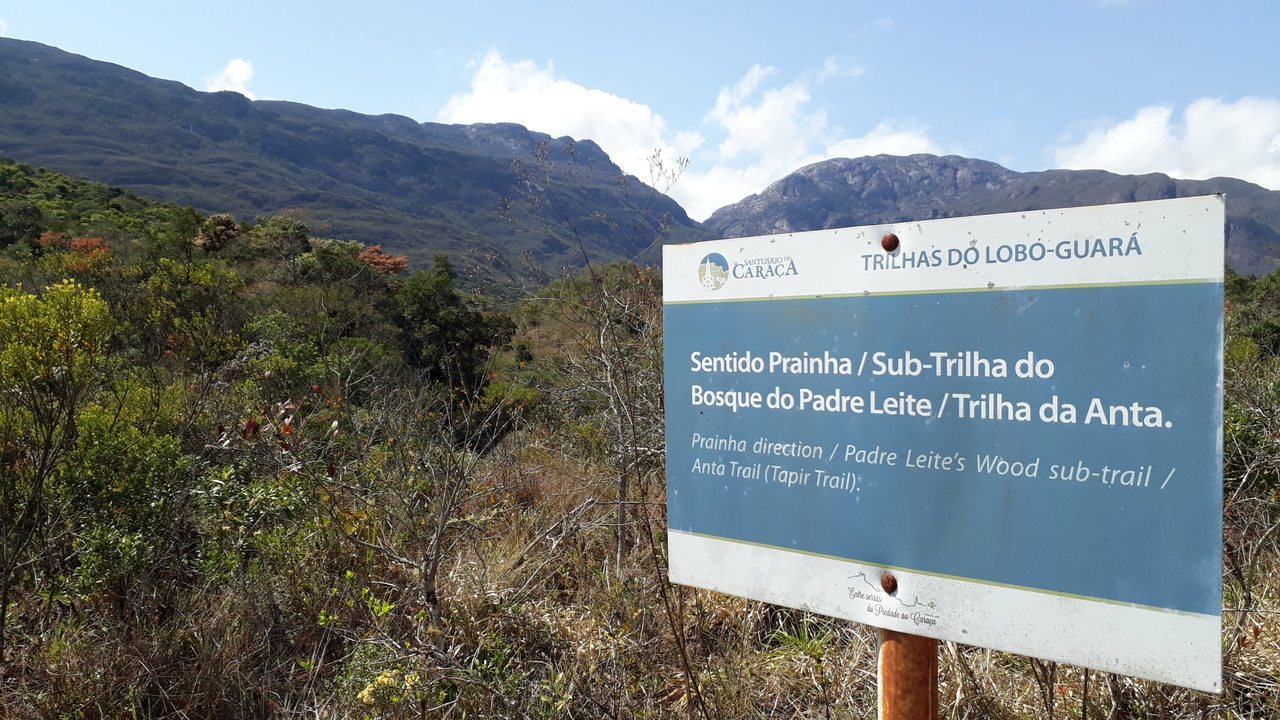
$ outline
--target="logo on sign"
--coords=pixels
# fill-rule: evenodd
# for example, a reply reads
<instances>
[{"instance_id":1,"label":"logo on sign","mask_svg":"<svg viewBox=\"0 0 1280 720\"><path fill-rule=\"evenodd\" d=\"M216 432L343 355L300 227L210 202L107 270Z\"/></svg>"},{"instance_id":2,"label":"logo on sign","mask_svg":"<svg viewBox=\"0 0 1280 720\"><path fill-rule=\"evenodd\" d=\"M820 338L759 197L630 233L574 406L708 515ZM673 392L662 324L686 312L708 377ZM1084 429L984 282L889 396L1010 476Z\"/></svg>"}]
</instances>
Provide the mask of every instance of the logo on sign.
<instances>
[{"instance_id":1,"label":"logo on sign","mask_svg":"<svg viewBox=\"0 0 1280 720\"><path fill-rule=\"evenodd\" d=\"M717 290L724 286L729 276L729 265L724 256L718 253L710 253L703 258L699 266L698 273L699 283L708 290Z\"/></svg>"},{"instance_id":2,"label":"logo on sign","mask_svg":"<svg viewBox=\"0 0 1280 720\"><path fill-rule=\"evenodd\" d=\"M735 278L746 278L769 279L797 275L798 272L795 261L791 256L773 256L752 258L734 264L731 275Z\"/></svg>"}]
</instances>

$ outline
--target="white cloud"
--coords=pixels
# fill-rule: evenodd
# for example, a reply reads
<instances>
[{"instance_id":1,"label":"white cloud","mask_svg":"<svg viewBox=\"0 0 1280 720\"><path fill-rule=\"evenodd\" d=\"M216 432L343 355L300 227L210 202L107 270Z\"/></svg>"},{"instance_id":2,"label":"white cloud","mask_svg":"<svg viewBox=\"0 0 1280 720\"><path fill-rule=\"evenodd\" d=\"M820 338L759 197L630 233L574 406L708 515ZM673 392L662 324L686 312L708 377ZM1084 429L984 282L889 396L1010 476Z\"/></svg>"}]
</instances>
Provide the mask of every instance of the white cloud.
<instances>
[{"instance_id":1,"label":"white cloud","mask_svg":"<svg viewBox=\"0 0 1280 720\"><path fill-rule=\"evenodd\" d=\"M216 75L206 79L205 86L206 91L213 92L227 90L237 92L252 100L257 99L255 94L249 89L249 85L253 78L254 70L250 62L241 58L235 58L228 62L221 72Z\"/></svg>"},{"instance_id":2,"label":"white cloud","mask_svg":"<svg viewBox=\"0 0 1280 720\"><path fill-rule=\"evenodd\" d=\"M926 128L919 126L900 126L888 121L880 122L872 131L862 136L841 140L828 147L827 153L828 157L857 157L882 154L897 155L908 155L921 153L942 154L942 149L930 139Z\"/></svg>"},{"instance_id":3,"label":"white cloud","mask_svg":"<svg viewBox=\"0 0 1280 720\"><path fill-rule=\"evenodd\" d=\"M810 143L826 126L826 116L823 110L805 111L811 97L806 85L798 81L764 91L754 105L750 102L762 79L773 73L773 69L754 66L736 86L722 90L707 118L721 127L727 135L718 148L722 161L767 154L790 158L807 154Z\"/></svg>"},{"instance_id":4,"label":"white cloud","mask_svg":"<svg viewBox=\"0 0 1280 720\"><path fill-rule=\"evenodd\" d=\"M437 121L449 123L516 122L536 131L596 141L624 171L648 179L648 158L659 148L665 157L688 155L702 143L702 137L696 132L677 132L673 140L667 140L668 130L664 119L646 105L600 90L588 88L557 76L551 62L544 67L530 60L509 61L496 51L489 51L476 67L469 90L449 99L437 115Z\"/></svg>"},{"instance_id":5,"label":"white cloud","mask_svg":"<svg viewBox=\"0 0 1280 720\"><path fill-rule=\"evenodd\" d=\"M469 90L449 98L435 119L448 123L516 122L543 133L593 139L627 172L646 180L649 176L647 159L658 149L665 158L688 156L693 162L670 192L694 218L703 219L717 208L757 192L801 166L832 157L887 153L939 152L925 128L882 121L863 136L850 136L829 124L826 112L813 102L812 86L835 76L856 77L862 70L854 64L829 59L810 76L779 84L775 67L754 65L737 81L721 89L698 128L671 129L663 117L651 107L602 90L589 88L558 76L552 63L543 65L527 60L509 60L492 50L474 68Z\"/></svg>"},{"instance_id":6,"label":"white cloud","mask_svg":"<svg viewBox=\"0 0 1280 720\"><path fill-rule=\"evenodd\" d=\"M865 135L849 137L842 129L829 127L826 111L811 107L810 83L802 78L777 87L764 88L764 81L776 73L773 68L753 66L739 82L722 90L706 119L724 133L712 166L704 171L696 160L672 193L693 217L701 219L722 206L758 192L800 167L829 158L884 154L940 153L940 148L929 138L926 127L900 126L885 120ZM820 81L832 65L826 64L816 80Z\"/></svg>"},{"instance_id":7,"label":"white cloud","mask_svg":"<svg viewBox=\"0 0 1280 720\"><path fill-rule=\"evenodd\" d=\"M0 18L0 33L7 33L9 28L6 21L2 18Z\"/></svg>"},{"instance_id":8,"label":"white cloud","mask_svg":"<svg viewBox=\"0 0 1280 720\"><path fill-rule=\"evenodd\" d=\"M861 65L845 62L833 57L826 57L823 66L817 77L818 82L824 82L832 78L843 77L848 77L852 78L861 76L865 70Z\"/></svg>"},{"instance_id":9,"label":"white cloud","mask_svg":"<svg viewBox=\"0 0 1280 720\"><path fill-rule=\"evenodd\" d=\"M1066 142L1053 149L1056 165L1066 168L1101 168L1122 173L1162 172L1175 177L1199 179L1223 175L1241 178L1274 189L1280 189L1280 98L1246 97L1234 102L1213 98L1201 98L1188 105L1180 118L1176 118L1174 108L1166 105L1153 105L1139 109L1132 118L1096 128L1077 143Z\"/></svg>"}]
</instances>

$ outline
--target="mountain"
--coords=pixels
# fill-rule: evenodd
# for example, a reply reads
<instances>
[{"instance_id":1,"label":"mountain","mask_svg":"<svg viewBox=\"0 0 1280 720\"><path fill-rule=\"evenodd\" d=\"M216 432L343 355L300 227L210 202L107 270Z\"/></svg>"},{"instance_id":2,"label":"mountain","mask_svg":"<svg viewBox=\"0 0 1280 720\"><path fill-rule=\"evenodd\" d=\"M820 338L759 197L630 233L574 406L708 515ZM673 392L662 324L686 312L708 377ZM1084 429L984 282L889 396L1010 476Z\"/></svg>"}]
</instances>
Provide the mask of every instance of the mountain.
<instances>
[{"instance_id":1,"label":"mountain","mask_svg":"<svg viewBox=\"0 0 1280 720\"><path fill-rule=\"evenodd\" d=\"M422 123L396 115L373 116L288 102L252 101L235 92L208 93L32 42L0 38L0 155L118 186L143 195L247 219L285 211L305 221L315 234L377 243L419 261L441 251L475 260L491 273L536 274L582 265L583 251L594 260L633 257L647 251L668 216L671 239L690 239L697 228L677 203L622 172L594 142L534 133L517 124L457 125Z\"/></svg>"},{"instance_id":2,"label":"mountain","mask_svg":"<svg viewBox=\"0 0 1280 720\"><path fill-rule=\"evenodd\" d=\"M252 101L234 92L207 93L36 43L0 38L0 156L86 177L153 198L248 219L284 211L305 221L315 235L358 240L421 260L446 251L488 279L540 280L590 259L637 258L656 261L655 238L675 242L945 217L1219 193L1227 193L1227 263L1236 272L1258 274L1280 267L1280 193L1236 179L1176 180L1160 174L1125 176L1102 171L1054 170L1020 173L983 160L925 155L828 160L802 168L758 193L719 210L700 226L673 200L621 171L591 139L554 138L513 124L443 125L392 115L373 116L277 101Z\"/></svg>"},{"instance_id":3,"label":"mountain","mask_svg":"<svg viewBox=\"0 0 1280 720\"><path fill-rule=\"evenodd\" d=\"M770 185L765 191L715 211L703 224L716 237L737 237L936 218L1226 193L1227 201L1227 265L1237 272L1257 275L1280 267L1280 193L1229 177L1202 181L1176 180L1162 174L1120 175L1098 170L1052 170L1019 174L994 163L955 156L941 157L923 154L903 157L885 155L852 159L833 159L807 166Z\"/></svg>"}]
</instances>

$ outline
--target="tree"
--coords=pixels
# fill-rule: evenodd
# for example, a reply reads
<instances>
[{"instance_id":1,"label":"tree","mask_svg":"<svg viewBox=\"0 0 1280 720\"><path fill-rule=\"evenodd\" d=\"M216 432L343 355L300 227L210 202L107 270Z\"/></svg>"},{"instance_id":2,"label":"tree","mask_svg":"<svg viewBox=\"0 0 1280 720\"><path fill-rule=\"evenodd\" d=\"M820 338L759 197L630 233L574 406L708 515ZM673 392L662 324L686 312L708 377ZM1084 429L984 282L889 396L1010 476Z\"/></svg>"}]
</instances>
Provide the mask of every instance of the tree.
<instances>
[{"instance_id":1,"label":"tree","mask_svg":"<svg viewBox=\"0 0 1280 720\"><path fill-rule=\"evenodd\" d=\"M430 270L417 272L407 280L397 296L397 324L400 325L407 363L423 369L432 381L449 383L470 395L483 389L485 367L492 349L507 344L514 333L514 325L505 314L487 314L469 306L456 287L456 274L447 256L437 255Z\"/></svg>"},{"instance_id":2,"label":"tree","mask_svg":"<svg viewBox=\"0 0 1280 720\"><path fill-rule=\"evenodd\" d=\"M357 256L362 261L366 263L374 272L384 275L394 275L405 271L408 266L408 257L401 255L392 255L384 252L381 245L370 245L361 250Z\"/></svg>"},{"instance_id":3,"label":"tree","mask_svg":"<svg viewBox=\"0 0 1280 720\"><path fill-rule=\"evenodd\" d=\"M251 225L243 228L235 243L226 248L226 259L235 262L250 260L264 261L282 273L283 278L291 282L297 281L298 269L294 261L312 249L309 227L305 223L285 215L273 215L261 218Z\"/></svg>"},{"instance_id":4,"label":"tree","mask_svg":"<svg viewBox=\"0 0 1280 720\"><path fill-rule=\"evenodd\" d=\"M239 236L241 229L232 215L227 214L213 214L201 226L199 231L193 241L196 246L210 252L219 250L225 247Z\"/></svg>"},{"instance_id":5,"label":"tree","mask_svg":"<svg viewBox=\"0 0 1280 720\"><path fill-rule=\"evenodd\" d=\"M77 421L93 389L100 381L114 324L107 305L96 292L69 280L47 288L40 296L9 288L0 289L0 389L0 503L0 667L4 666L5 630L10 594L25 560L45 532L51 481L77 441Z\"/></svg>"},{"instance_id":6,"label":"tree","mask_svg":"<svg viewBox=\"0 0 1280 720\"><path fill-rule=\"evenodd\" d=\"M34 242L40 235L42 227L42 213L37 205L29 201L21 199L0 200L0 248L18 242Z\"/></svg>"}]
</instances>

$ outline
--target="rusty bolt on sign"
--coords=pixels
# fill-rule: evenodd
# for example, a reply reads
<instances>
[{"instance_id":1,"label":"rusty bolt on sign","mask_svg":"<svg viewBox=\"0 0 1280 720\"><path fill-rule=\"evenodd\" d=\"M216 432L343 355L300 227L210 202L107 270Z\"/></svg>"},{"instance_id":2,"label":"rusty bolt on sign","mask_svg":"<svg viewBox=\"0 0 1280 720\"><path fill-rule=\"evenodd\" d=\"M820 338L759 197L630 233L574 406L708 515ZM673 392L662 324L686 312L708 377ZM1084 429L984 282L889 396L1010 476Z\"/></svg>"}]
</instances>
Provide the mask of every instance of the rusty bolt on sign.
<instances>
[{"instance_id":1,"label":"rusty bolt on sign","mask_svg":"<svg viewBox=\"0 0 1280 720\"><path fill-rule=\"evenodd\" d=\"M893 595L899 587L895 576L891 573L884 573L880 580L882 588L888 594Z\"/></svg>"},{"instance_id":2,"label":"rusty bolt on sign","mask_svg":"<svg viewBox=\"0 0 1280 720\"><path fill-rule=\"evenodd\" d=\"M887 252L894 252L899 246L899 239L897 235L891 232L885 234L882 239L882 248Z\"/></svg>"}]
</instances>

